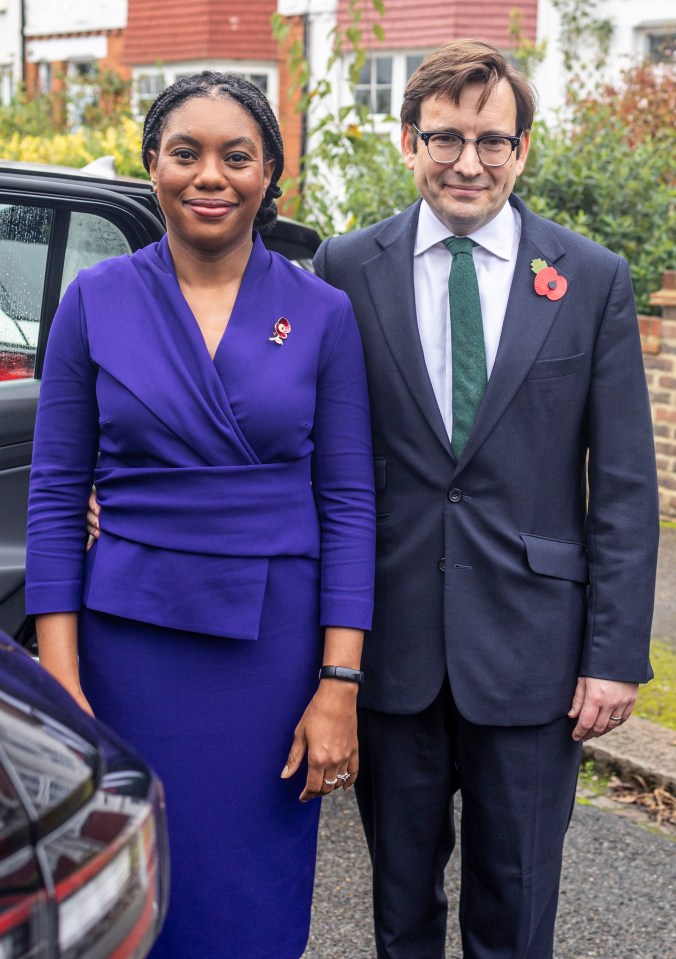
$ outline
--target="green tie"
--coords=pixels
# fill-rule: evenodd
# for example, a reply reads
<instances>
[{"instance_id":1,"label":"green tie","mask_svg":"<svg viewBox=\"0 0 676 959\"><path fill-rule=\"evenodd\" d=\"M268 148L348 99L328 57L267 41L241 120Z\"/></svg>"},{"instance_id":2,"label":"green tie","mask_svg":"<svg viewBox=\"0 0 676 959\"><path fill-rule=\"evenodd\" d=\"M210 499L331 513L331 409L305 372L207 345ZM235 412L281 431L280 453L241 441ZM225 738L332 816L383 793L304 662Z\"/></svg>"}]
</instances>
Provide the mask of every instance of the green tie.
<instances>
[{"instance_id":1,"label":"green tie","mask_svg":"<svg viewBox=\"0 0 676 959\"><path fill-rule=\"evenodd\" d=\"M449 278L449 296L451 319L452 370L452 430L451 445L455 458L459 460L469 435L486 387L487 377L485 349L479 290L472 252L475 242L466 237L449 237L443 241L453 258Z\"/></svg>"}]
</instances>

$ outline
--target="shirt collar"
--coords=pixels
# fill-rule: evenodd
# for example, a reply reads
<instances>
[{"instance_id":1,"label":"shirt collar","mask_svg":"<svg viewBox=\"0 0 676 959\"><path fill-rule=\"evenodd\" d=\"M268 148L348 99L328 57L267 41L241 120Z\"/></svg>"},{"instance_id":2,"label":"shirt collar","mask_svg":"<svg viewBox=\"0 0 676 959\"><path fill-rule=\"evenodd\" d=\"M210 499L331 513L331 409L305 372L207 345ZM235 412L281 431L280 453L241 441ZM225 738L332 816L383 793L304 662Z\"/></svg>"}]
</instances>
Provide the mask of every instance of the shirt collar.
<instances>
[{"instance_id":1,"label":"shirt collar","mask_svg":"<svg viewBox=\"0 0 676 959\"><path fill-rule=\"evenodd\" d=\"M510 203L505 203L497 215L484 226L468 236L486 250L504 260L509 260L512 253L515 234L518 227L515 213ZM424 253L436 244L441 244L449 235L448 228L439 220L425 200L423 200L420 209L414 251L415 256Z\"/></svg>"}]
</instances>

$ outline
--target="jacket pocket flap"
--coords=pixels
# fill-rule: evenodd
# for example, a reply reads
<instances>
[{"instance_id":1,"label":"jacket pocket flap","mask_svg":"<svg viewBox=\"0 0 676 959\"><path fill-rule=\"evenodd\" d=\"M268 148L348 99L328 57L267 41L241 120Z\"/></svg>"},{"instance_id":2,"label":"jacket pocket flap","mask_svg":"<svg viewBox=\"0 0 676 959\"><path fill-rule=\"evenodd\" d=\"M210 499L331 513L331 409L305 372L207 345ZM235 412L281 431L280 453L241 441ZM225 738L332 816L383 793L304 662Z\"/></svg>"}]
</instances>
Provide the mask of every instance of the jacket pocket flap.
<instances>
[{"instance_id":1,"label":"jacket pocket flap","mask_svg":"<svg viewBox=\"0 0 676 959\"><path fill-rule=\"evenodd\" d=\"M532 366L527 375L526 379L530 380L560 377L570 375L581 368L585 356L584 352L570 356L537 360Z\"/></svg>"},{"instance_id":2,"label":"jacket pocket flap","mask_svg":"<svg viewBox=\"0 0 676 959\"><path fill-rule=\"evenodd\" d=\"M520 533L521 537L526 549L528 563L532 571L539 574L569 580L586 584L588 580L588 565L586 548L583 544Z\"/></svg>"}]
</instances>

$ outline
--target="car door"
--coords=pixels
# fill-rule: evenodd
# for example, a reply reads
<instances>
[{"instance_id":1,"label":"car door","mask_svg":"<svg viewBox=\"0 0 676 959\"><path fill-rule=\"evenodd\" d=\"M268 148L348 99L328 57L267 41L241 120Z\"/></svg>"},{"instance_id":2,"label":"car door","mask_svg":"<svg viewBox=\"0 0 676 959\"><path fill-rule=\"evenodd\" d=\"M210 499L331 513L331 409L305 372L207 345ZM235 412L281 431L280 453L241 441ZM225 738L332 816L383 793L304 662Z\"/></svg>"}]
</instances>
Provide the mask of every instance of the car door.
<instances>
[{"instance_id":1,"label":"car door","mask_svg":"<svg viewBox=\"0 0 676 959\"><path fill-rule=\"evenodd\" d=\"M25 538L28 480L40 376L49 329L61 296L78 271L108 257L128 253L162 237L163 225L146 207L119 193L62 178L18 173L0 174L0 628L26 644L32 637L32 628L24 613Z\"/></svg>"}]
</instances>

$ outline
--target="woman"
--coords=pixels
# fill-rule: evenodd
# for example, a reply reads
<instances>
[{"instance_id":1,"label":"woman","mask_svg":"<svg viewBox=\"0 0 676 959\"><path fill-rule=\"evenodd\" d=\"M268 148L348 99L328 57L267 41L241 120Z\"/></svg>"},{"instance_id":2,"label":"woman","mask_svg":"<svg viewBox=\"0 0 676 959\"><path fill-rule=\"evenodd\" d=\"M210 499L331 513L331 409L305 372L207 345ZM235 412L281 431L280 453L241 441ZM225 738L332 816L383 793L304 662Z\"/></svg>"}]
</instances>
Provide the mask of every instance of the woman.
<instances>
[{"instance_id":1,"label":"woman","mask_svg":"<svg viewBox=\"0 0 676 959\"><path fill-rule=\"evenodd\" d=\"M374 537L372 466L363 357L353 314L345 296L266 249L256 232L274 224L284 154L276 120L258 88L235 76L207 72L180 80L158 96L145 121L142 156L167 222L167 235L157 244L82 272L66 293L52 327L41 389L29 506L27 607L36 617L41 662L78 700L134 744L164 779L172 856L172 893L168 919L152 955L156 959L298 959L307 944L319 805L308 800L354 782L358 767L354 682L317 677L320 664L358 669L363 635L371 616ZM82 521L92 479L102 508L102 535L82 560ZM307 751L306 771L294 777Z\"/></svg>"}]
</instances>

